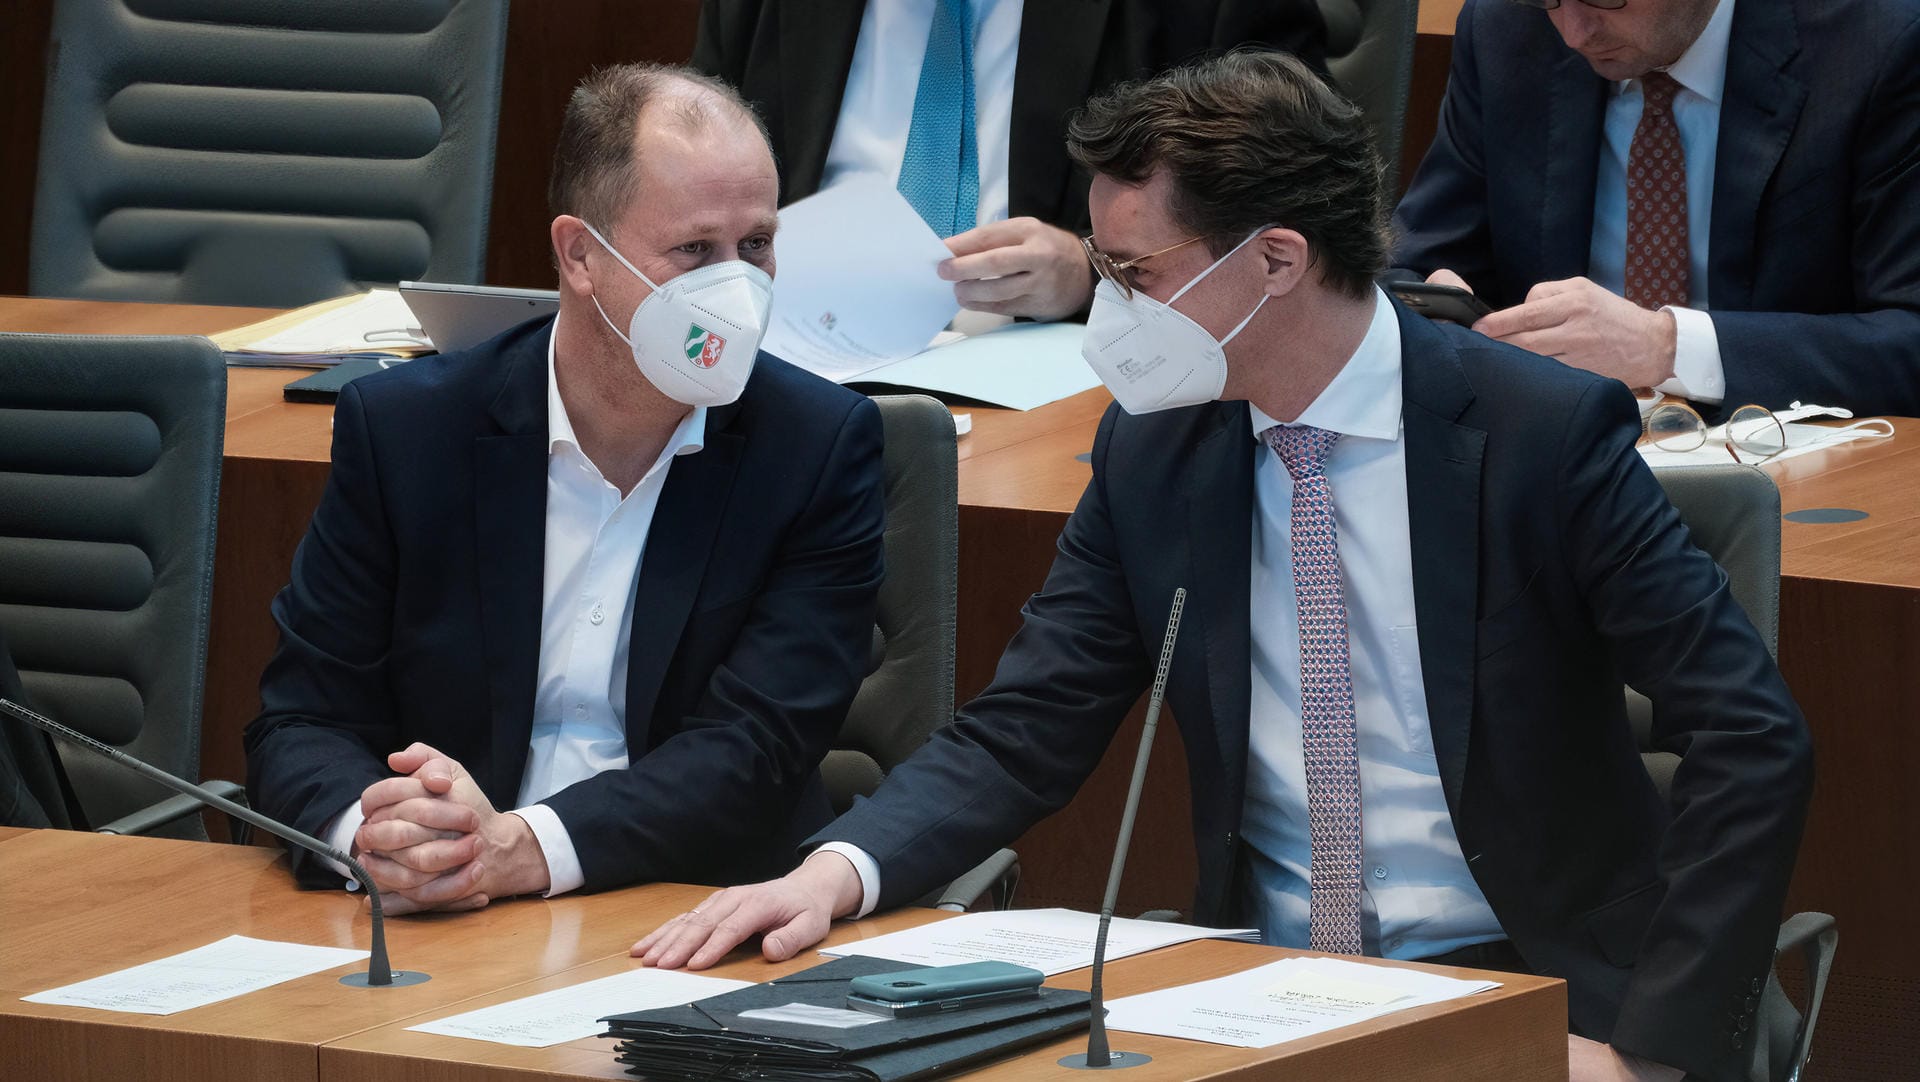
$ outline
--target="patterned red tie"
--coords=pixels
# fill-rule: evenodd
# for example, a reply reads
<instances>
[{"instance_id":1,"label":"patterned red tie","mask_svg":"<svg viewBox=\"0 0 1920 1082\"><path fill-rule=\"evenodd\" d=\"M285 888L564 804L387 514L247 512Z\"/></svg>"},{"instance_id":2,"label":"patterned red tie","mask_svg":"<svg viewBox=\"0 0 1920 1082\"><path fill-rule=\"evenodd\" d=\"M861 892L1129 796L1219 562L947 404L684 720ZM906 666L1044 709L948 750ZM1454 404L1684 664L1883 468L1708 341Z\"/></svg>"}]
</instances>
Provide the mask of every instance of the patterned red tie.
<instances>
[{"instance_id":1,"label":"patterned red tie","mask_svg":"<svg viewBox=\"0 0 1920 1082\"><path fill-rule=\"evenodd\" d=\"M1625 298L1650 310L1664 306L1685 306L1689 300L1690 261L1685 156L1671 107L1680 86L1665 72L1651 72L1642 78L1643 112L1634 133L1626 173L1627 217L1624 292Z\"/></svg>"},{"instance_id":2,"label":"patterned red tie","mask_svg":"<svg viewBox=\"0 0 1920 1082\"><path fill-rule=\"evenodd\" d=\"M1362 953L1360 898L1362 842L1360 793L1347 615L1330 486L1323 468L1339 433L1302 425L1270 427L1261 436L1278 453L1293 481L1291 512L1291 555L1299 623L1303 751L1307 784L1310 851L1310 950L1358 955Z\"/></svg>"}]
</instances>

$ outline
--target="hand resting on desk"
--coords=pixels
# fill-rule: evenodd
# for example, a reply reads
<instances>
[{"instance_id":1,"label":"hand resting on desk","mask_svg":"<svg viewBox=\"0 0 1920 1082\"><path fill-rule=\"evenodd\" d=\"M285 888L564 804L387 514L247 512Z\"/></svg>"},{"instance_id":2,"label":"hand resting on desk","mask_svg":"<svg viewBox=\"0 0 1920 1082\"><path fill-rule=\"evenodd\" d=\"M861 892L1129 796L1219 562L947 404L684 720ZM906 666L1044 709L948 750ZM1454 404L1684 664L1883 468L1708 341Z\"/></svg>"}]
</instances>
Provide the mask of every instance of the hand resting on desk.
<instances>
[{"instance_id":1,"label":"hand resting on desk","mask_svg":"<svg viewBox=\"0 0 1920 1082\"><path fill-rule=\"evenodd\" d=\"M862 889L860 878L847 859L834 853L815 853L782 879L729 888L713 893L692 911L675 917L634 944L630 953L648 965L666 969L685 968L696 970L709 968L751 937L762 934L761 952L768 961L784 961L825 938L833 919L853 913L861 905Z\"/></svg>"}]
</instances>

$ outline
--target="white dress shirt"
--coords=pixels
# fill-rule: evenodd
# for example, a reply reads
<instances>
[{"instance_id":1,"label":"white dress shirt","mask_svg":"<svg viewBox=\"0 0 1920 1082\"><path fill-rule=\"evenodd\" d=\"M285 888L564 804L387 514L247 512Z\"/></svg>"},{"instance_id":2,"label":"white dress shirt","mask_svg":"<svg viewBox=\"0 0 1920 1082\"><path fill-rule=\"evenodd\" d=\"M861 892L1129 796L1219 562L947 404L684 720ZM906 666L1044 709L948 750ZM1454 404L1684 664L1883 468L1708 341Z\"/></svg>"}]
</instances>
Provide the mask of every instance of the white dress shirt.
<instances>
[{"instance_id":1,"label":"white dress shirt","mask_svg":"<svg viewBox=\"0 0 1920 1082\"><path fill-rule=\"evenodd\" d=\"M1400 338L1396 315L1379 290L1369 330L1353 357L1297 422L1343 433L1327 461L1347 601L1363 817L1363 938L1368 952L1398 958L1426 957L1506 936L1466 865L1447 807L1432 744L1418 647L1403 434ZM1276 422L1250 406L1255 477L1250 604L1251 674L1249 758L1242 830L1253 872L1250 904L1268 944L1308 945L1310 853L1300 707L1298 620L1291 566L1290 516L1292 483L1283 463L1257 435ZM869 854L845 842L820 846L847 858L862 879L863 899L857 917L872 912L879 895L879 867Z\"/></svg>"},{"instance_id":2,"label":"white dress shirt","mask_svg":"<svg viewBox=\"0 0 1920 1082\"><path fill-rule=\"evenodd\" d=\"M1690 304L1686 307L1666 306L1676 322L1675 375L1656 389L1707 403L1719 403L1725 396L1724 369L1713 324L1708 316L1709 249L1718 133L1734 0L1720 0L1706 27L1676 62L1663 70L1680 85L1672 109L1686 163L1687 185ZM1610 86L1597 173L1588 277L1614 293L1623 293L1627 220L1626 172L1633 135L1643 111L1642 80L1633 78Z\"/></svg>"},{"instance_id":3,"label":"white dress shirt","mask_svg":"<svg viewBox=\"0 0 1920 1082\"><path fill-rule=\"evenodd\" d=\"M1366 952L1394 958L1426 957L1506 936L1467 867L1450 818L1433 748L1416 625L1402 403L1400 331L1391 303L1377 290L1373 319L1361 346L1295 423L1341 433L1326 461L1346 600L1362 813L1362 925ZM1250 603L1251 673L1249 756L1242 832L1251 868L1249 905L1268 944L1305 948L1309 944L1310 846L1301 713L1299 624L1292 568L1291 521L1292 480L1280 458L1258 435L1277 422L1252 405L1249 452L1256 459Z\"/></svg>"},{"instance_id":4,"label":"white dress shirt","mask_svg":"<svg viewBox=\"0 0 1920 1082\"><path fill-rule=\"evenodd\" d=\"M866 4L820 186L826 188L849 176L872 174L895 186L898 182L936 0L878 0ZM972 0L975 121L979 183L978 225L1005 219L1009 212L1008 172L1011 113L1023 0Z\"/></svg>"},{"instance_id":5,"label":"white dress shirt","mask_svg":"<svg viewBox=\"0 0 1920 1082\"><path fill-rule=\"evenodd\" d=\"M696 406L684 417L651 467L625 498L580 448L555 378L554 345L550 334L548 352L548 469L539 660L529 751L515 810L533 832L550 872L549 896L577 889L585 880L574 844L556 813L540 801L601 771L629 766L624 724L626 685L637 579L652 521L673 457L702 451L707 410ZM337 847L347 851L363 818L358 800L337 817L326 838Z\"/></svg>"}]
</instances>

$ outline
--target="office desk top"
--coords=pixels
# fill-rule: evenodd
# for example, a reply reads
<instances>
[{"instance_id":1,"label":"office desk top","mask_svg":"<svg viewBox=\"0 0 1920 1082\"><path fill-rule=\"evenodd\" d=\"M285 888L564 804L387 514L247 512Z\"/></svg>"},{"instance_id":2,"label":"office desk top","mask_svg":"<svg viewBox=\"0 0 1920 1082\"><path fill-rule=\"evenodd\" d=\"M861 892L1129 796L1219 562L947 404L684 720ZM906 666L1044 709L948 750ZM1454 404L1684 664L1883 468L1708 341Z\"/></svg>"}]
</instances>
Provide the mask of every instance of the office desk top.
<instances>
[{"instance_id":1,"label":"office desk top","mask_svg":"<svg viewBox=\"0 0 1920 1082\"><path fill-rule=\"evenodd\" d=\"M622 1077L604 1039L581 1040L546 1049L528 1049L412 1032L408 1025L632 969L625 949L634 938L706 897L708 887L656 884L596 895L511 900L472 914L404 918L390 922L388 938L396 966L430 972L433 980L407 989L353 989L338 984L342 967L171 1016L146 1016L21 1002L21 996L163 957L233 934L335 946L364 945L368 926L356 896L298 890L274 852L248 847L50 831L0 832L0 923L9 939L0 992L0 1059L8 1077L119 1077L133 1063L147 1079L228 1077L418 1080L428 1067L467 1079ZM1143 1080L1230 1076L1283 1062L1327 1079L1391 1076L1563 1078L1565 990L1560 980L1482 973L1503 986L1486 994L1408 1011L1274 1049L1248 1050L1127 1034L1114 1044L1153 1054L1157 1063L1128 1077ZM1116 962L1107 983L1115 996L1215 977L1300 952L1205 941ZM836 923L830 943L867 937L949 916L933 910L903 910L862 921ZM812 951L786 964L768 964L744 950L710 972L716 976L762 981L821 961ZM1053 1061L1079 1044L1065 1038L993 1069L994 1077L1061 1077ZM1053 979L1060 986L1086 988L1085 970Z\"/></svg>"}]
</instances>

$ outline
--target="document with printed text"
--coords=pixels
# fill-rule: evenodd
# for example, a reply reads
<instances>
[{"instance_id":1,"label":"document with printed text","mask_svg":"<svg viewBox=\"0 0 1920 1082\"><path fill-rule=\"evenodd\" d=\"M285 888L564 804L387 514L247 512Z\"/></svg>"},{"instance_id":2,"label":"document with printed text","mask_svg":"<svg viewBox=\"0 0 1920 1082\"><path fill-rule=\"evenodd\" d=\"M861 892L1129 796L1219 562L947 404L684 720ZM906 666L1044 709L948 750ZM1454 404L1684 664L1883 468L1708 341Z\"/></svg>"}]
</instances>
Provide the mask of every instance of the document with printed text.
<instances>
[{"instance_id":1,"label":"document with printed text","mask_svg":"<svg viewBox=\"0 0 1920 1082\"><path fill-rule=\"evenodd\" d=\"M1253 1049L1324 1032L1400 1010L1462 997L1498 987L1494 982L1458 980L1419 971L1319 957L1295 957L1217 979L1109 1001L1109 1027L1115 1029Z\"/></svg>"},{"instance_id":2,"label":"document with printed text","mask_svg":"<svg viewBox=\"0 0 1920 1082\"><path fill-rule=\"evenodd\" d=\"M23 997L25 1001L152 1015L170 1015L369 958L368 951L263 940L234 935L199 948L74 984Z\"/></svg>"}]
</instances>

